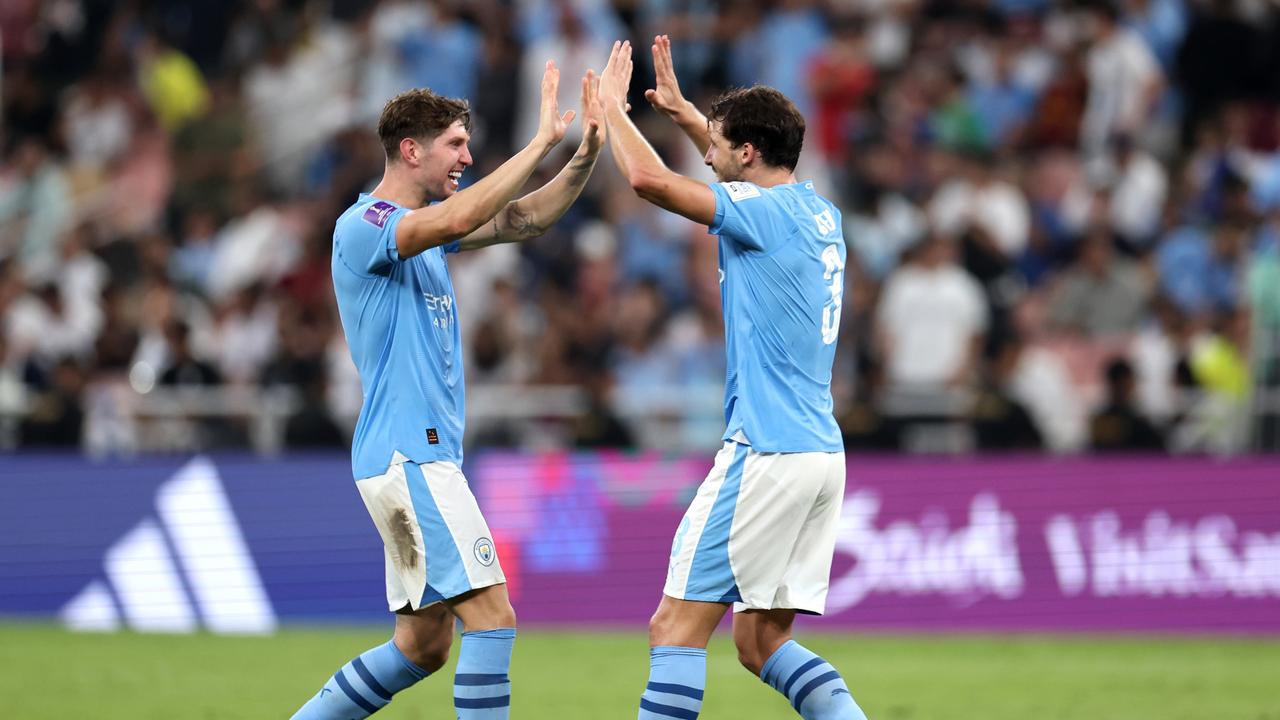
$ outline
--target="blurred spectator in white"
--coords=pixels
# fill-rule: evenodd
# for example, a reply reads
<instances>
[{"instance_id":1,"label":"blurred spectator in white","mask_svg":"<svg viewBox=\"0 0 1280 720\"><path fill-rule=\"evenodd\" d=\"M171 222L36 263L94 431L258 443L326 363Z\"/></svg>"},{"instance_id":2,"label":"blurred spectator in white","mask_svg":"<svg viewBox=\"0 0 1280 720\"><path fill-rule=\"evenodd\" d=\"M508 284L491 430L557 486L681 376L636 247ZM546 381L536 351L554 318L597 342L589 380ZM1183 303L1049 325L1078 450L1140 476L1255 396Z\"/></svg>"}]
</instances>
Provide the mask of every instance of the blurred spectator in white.
<instances>
[{"instance_id":1,"label":"blurred spectator in white","mask_svg":"<svg viewBox=\"0 0 1280 720\"><path fill-rule=\"evenodd\" d=\"M235 292L218 311L213 330L216 347L214 359L220 375L230 384L249 384L257 380L262 370L275 353L278 333L278 309L260 283L253 283Z\"/></svg>"},{"instance_id":2,"label":"blurred spectator in white","mask_svg":"<svg viewBox=\"0 0 1280 720\"><path fill-rule=\"evenodd\" d=\"M899 264L902 253L919 242L928 230L926 214L901 191L905 184L906 163L889 147L876 145L860 151L855 159L860 169L860 179L855 205L846 208L843 215L845 240L855 252L864 270L876 280L882 280Z\"/></svg>"},{"instance_id":3,"label":"blurred spectator in white","mask_svg":"<svg viewBox=\"0 0 1280 720\"><path fill-rule=\"evenodd\" d=\"M1119 135L1112 139L1109 153L1093 157L1065 200L1063 209L1069 226L1082 230L1097 222L1107 222L1113 231L1132 249L1147 249L1153 244L1160 229L1169 182L1165 167L1150 153L1136 146L1131 135Z\"/></svg>"},{"instance_id":4,"label":"blurred spectator in white","mask_svg":"<svg viewBox=\"0 0 1280 720\"><path fill-rule=\"evenodd\" d=\"M603 61L608 59L610 46L613 38L596 35L585 21L582 12L565 0L560 0L547 9L558 23L554 32L532 41L525 49L515 90L520 96L516 136L519 142L533 136L538 126L541 78L547 61L554 60L563 78L581 78L589 67L601 70ZM558 89L558 102L561 109L575 108L579 105L581 90L580 84L575 82L561 82ZM580 140L581 124L575 121L570 127L564 141L566 147L572 147ZM646 46L642 43L638 51L643 51Z\"/></svg>"},{"instance_id":5,"label":"blurred spectator in white","mask_svg":"<svg viewBox=\"0 0 1280 720\"><path fill-rule=\"evenodd\" d=\"M0 171L0 258L14 256L26 275L33 278L52 278L56 270L60 239L73 223L75 207L70 196L70 188L63 169L50 155L46 144L36 136L19 139Z\"/></svg>"},{"instance_id":6,"label":"blurred spectator in white","mask_svg":"<svg viewBox=\"0 0 1280 720\"><path fill-rule=\"evenodd\" d=\"M359 46L360 68L354 122L374 126L387 100L402 91L412 87L409 70L403 61L401 48L406 40L426 32L431 19L429 4L415 0L384 0L373 5L370 15L360 23L357 30Z\"/></svg>"},{"instance_id":7,"label":"blurred spectator in white","mask_svg":"<svg viewBox=\"0 0 1280 720\"><path fill-rule=\"evenodd\" d=\"M905 385L944 386L964 385L973 381L982 341L988 325L988 310L981 286L956 261L955 243L942 235L933 235L913 251L909 260L890 276L884 288L876 318L876 332L889 383Z\"/></svg>"},{"instance_id":8,"label":"blurred spectator in white","mask_svg":"<svg viewBox=\"0 0 1280 720\"><path fill-rule=\"evenodd\" d=\"M1048 321L1051 329L1092 338L1102 338L1133 333L1137 330L1148 308L1152 285L1145 271L1137 263L1116 254L1114 239L1105 227L1092 229L1080 243L1078 259L1061 274L1053 290L1048 311Z\"/></svg>"},{"instance_id":9,"label":"blurred spectator in white","mask_svg":"<svg viewBox=\"0 0 1280 720\"><path fill-rule=\"evenodd\" d=\"M1146 323L1133 339L1128 354L1137 376L1136 403L1144 414L1161 423L1169 423L1182 414L1186 406L1182 391L1191 382L1188 357L1193 327L1184 315L1169 301L1162 298L1155 303L1154 319Z\"/></svg>"},{"instance_id":10,"label":"blurred spectator in white","mask_svg":"<svg viewBox=\"0 0 1280 720\"><path fill-rule=\"evenodd\" d=\"M1009 170L997 167L992 156L979 153L966 153L960 160L957 174L937 190L928 207L931 224L941 233L954 237L969 234L984 252L1007 263L1017 259L1026 247L1030 231L1030 213L1026 198L1020 187L1004 177Z\"/></svg>"},{"instance_id":11,"label":"blurred spectator in white","mask_svg":"<svg viewBox=\"0 0 1280 720\"><path fill-rule=\"evenodd\" d=\"M271 34L262 60L247 73L244 83L248 114L255 133L254 139L273 183L281 191L296 192L311 151L352 120L353 108L352 93L357 45L351 32L343 26L314 16L318 6L310 6L313 13L299 29L281 24L269 26Z\"/></svg>"},{"instance_id":12,"label":"blurred spectator in white","mask_svg":"<svg viewBox=\"0 0 1280 720\"><path fill-rule=\"evenodd\" d=\"M107 70L98 70L70 90L61 113L63 135L68 149L68 158L72 171L90 174L95 185L99 174L105 171L125 153L133 139L134 123L129 103L118 85L118 78L113 78Z\"/></svg>"},{"instance_id":13,"label":"blurred spectator in white","mask_svg":"<svg viewBox=\"0 0 1280 720\"><path fill-rule=\"evenodd\" d=\"M208 277L208 291L213 298L222 299L239 289L255 282L273 283L285 275L301 256L301 246L297 232L281 210L261 196L261 191L251 187L238 188L240 206L235 218L219 232L211 268Z\"/></svg>"},{"instance_id":14,"label":"blurred spectator in white","mask_svg":"<svg viewBox=\"0 0 1280 720\"><path fill-rule=\"evenodd\" d=\"M1084 35L1090 46L1086 62L1089 85L1088 102L1081 130L1082 148L1089 153L1102 152L1110 138L1118 134L1129 134L1140 139L1144 137L1144 129L1163 88L1163 77L1157 60L1140 36L1122 24L1119 10L1114 0L1089 0L1084 9Z\"/></svg>"}]
</instances>

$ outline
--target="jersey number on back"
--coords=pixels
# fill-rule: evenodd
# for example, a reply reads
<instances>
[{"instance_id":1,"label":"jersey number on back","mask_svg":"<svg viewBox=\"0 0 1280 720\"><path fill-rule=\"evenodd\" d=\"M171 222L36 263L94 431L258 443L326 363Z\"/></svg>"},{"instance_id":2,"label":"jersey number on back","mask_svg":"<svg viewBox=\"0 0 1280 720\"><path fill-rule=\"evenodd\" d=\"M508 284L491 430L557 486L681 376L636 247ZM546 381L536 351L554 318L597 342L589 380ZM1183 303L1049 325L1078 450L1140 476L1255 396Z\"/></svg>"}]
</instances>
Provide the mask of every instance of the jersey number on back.
<instances>
[{"instance_id":1,"label":"jersey number on back","mask_svg":"<svg viewBox=\"0 0 1280 720\"><path fill-rule=\"evenodd\" d=\"M825 270L823 276L830 293L830 299L824 303L822 321L822 335L823 343L829 345L835 343L838 336L842 306L842 301L844 286L843 280L844 260L840 257L838 245L833 244L827 246L822 253L822 258Z\"/></svg>"}]
</instances>

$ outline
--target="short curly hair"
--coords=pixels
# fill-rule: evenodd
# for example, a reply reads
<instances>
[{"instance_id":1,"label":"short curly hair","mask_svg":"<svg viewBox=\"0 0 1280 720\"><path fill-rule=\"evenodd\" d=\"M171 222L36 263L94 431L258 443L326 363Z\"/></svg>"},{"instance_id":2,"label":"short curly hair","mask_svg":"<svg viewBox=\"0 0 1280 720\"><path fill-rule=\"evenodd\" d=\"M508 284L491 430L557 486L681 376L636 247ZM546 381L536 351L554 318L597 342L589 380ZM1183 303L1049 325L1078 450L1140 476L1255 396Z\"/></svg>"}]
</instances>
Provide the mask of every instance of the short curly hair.
<instances>
[{"instance_id":1,"label":"short curly hair","mask_svg":"<svg viewBox=\"0 0 1280 720\"><path fill-rule=\"evenodd\" d=\"M749 142L760 152L765 162L772 166L794 171L802 148L806 126L804 118L794 104L782 93L771 87L757 85L752 87L729 90L718 97L712 103L708 120L721 123L721 133L735 147Z\"/></svg>"},{"instance_id":2,"label":"short curly hair","mask_svg":"<svg viewBox=\"0 0 1280 720\"><path fill-rule=\"evenodd\" d=\"M444 97L424 88L407 90L392 98L383 108L378 125L378 135L389 160L398 160L400 142L405 138L411 138L421 142L428 142L460 120L467 131L471 132L471 117L469 105L465 100Z\"/></svg>"}]
</instances>

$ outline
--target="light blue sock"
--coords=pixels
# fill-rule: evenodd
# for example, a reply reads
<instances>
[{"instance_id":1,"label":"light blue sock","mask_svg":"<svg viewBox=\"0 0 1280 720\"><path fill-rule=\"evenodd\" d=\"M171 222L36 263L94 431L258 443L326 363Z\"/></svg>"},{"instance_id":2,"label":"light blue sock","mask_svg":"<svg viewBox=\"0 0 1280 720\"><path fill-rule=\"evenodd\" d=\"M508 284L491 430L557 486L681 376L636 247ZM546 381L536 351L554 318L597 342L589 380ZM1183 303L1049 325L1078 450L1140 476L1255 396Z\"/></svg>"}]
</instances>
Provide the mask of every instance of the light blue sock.
<instances>
[{"instance_id":1,"label":"light blue sock","mask_svg":"<svg viewBox=\"0 0 1280 720\"><path fill-rule=\"evenodd\" d=\"M369 650L342 667L309 702L294 714L292 720L359 720L373 714L390 702L392 696L426 677L428 673L408 660L391 640L384 644Z\"/></svg>"},{"instance_id":2,"label":"light blue sock","mask_svg":"<svg viewBox=\"0 0 1280 720\"><path fill-rule=\"evenodd\" d=\"M454 683L454 702L458 720L506 720L509 716L511 685L508 674L516 632L515 628L500 628L492 630L463 633Z\"/></svg>"},{"instance_id":3,"label":"light blue sock","mask_svg":"<svg viewBox=\"0 0 1280 720\"><path fill-rule=\"evenodd\" d=\"M761 670L761 679L787 697L796 711L806 720L867 720L866 716L856 703L841 676L830 664L792 639L784 644L770 657Z\"/></svg>"},{"instance_id":4,"label":"light blue sock","mask_svg":"<svg viewBox=\"0 0 1280 720\"><path fill-rule=\"evenodd\" d=\"M671 646L659 646L650 649L650 672L648 684L641 698L638 720L695 720L699 715L705 687L706 669L706 649Z\"/></svg>"}]
</instances>

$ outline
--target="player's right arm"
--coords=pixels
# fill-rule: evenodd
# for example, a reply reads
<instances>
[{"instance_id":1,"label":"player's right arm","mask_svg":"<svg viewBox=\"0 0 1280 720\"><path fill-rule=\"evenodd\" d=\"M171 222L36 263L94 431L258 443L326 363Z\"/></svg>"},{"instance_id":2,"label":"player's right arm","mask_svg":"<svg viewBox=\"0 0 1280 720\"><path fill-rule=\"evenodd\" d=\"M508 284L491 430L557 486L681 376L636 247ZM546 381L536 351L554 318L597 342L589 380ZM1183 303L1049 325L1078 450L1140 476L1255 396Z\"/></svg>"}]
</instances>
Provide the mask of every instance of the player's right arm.
<instances>
[{"instance_id":1,"label":"player's right arm","mask_svg":"<svg viewBox=\"0 0 1280 720\"><path fill-rule=\"evenodd\" d=\"M712 225L716 218L716 198L711 188L706 184L681 175L669 169L631 120L626 111L626 93L632 70L630 42L615 42L607 65L601 76L600 97L605 109L608 138L614 161L635 192L645 200L703 225Z\"/></svg>"},{"instance_id":2,"label":"player's right arm","mask_svg":"<svg viewBox=\"0 0 1280 720\"><path fill-rule=\"evenodd\" d=\"M570 110L560 115L557 102L559 72L553 61L548 60L542 81L539 129L530 143L493 172L466 190L459 192L440 203L411 211L400 220L396 228L395 241L397 251L403 260L433 248L465 237L492 219L524 185L539 163L563 138L576 112Z\"/></svg>"},{"instance_id":3,"label":"player's right arm","mask_svg":"<svg viewBox=\"0 0 1280 720\"><path fill-rule=\"evenodd\" d=\"M655 109L666 115L675 122L696 146L700 154L705 156L711 144L708 132L707 119L692 102L686 99L681 92L674 70L669 35L660 35L655 37L652 49L656 80L656 87L645 91L645 97Z\"/></svg>"}]
</instances>

